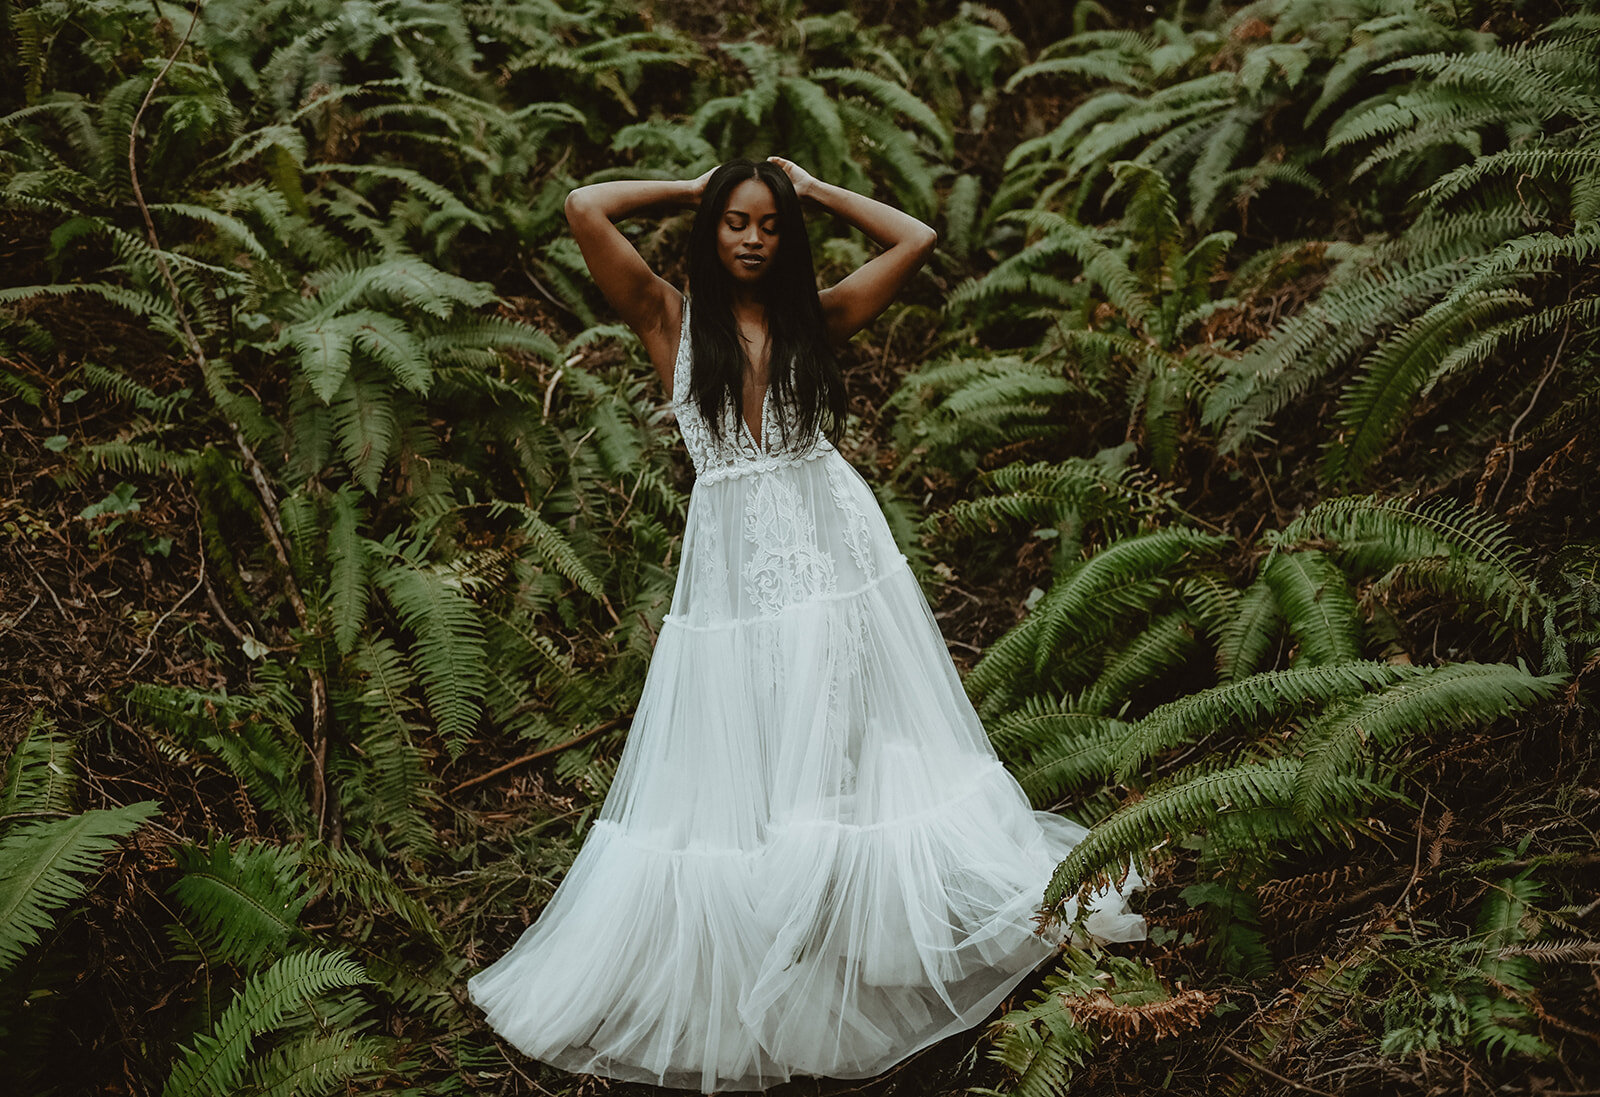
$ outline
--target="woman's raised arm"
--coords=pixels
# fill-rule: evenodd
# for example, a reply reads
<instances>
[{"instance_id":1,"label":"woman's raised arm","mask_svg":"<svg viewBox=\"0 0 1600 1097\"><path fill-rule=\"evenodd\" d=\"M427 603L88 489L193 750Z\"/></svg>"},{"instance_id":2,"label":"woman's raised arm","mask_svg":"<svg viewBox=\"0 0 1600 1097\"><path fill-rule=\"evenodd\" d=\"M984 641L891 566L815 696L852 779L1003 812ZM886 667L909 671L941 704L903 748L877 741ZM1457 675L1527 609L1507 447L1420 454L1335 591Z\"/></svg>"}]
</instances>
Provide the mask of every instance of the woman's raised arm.
<instances>
[{"instance_id":1,"label":"woman's raised arm","mask_svg":"<svg viewBox=\"0 0 1600 1097\"><path fill-rule=\"evenodd\" d=\"M886 249L835 285L820 292L819 296L830 340L841 344L872 321L891 303L901 287L925 261L937 242L937 233L931 227L901 210L841 187L820 181L788 160L776 156L768 157L789 175L799 198L812 200L843 219Z\"/></svg>"},{"instance_id":2,"label":"woman's raised arm","mask_svg":"<svg viewBox=\"0 0 1600 1097\"><path fill-rule=\"evenodd\" d=\"M613 222L652 206L697 206L710 171L691 181L636 180L603 182L575 188L565 200L565 214L593 279L623 321L639 336L658 374L670 392L677 334L682 315L682 297L678 290L655 273Z\"/></svg>"}]
</instances>

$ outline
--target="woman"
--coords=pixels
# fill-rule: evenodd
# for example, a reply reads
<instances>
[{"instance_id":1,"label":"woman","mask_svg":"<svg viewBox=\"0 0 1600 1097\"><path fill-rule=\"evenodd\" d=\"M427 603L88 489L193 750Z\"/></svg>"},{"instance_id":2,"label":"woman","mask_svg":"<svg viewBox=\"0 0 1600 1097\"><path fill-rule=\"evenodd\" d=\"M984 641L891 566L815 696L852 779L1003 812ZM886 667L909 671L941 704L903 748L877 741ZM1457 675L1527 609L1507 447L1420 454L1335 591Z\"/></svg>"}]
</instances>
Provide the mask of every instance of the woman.
<instances>
[{"instance_id":1,"label":"woman","mask_svg":"<svg viewBox=\"0 0 1600 1097\"><path fill-rule=\"evenodd\" d=\"M619 768L596 824L547 909L505 957L469 981L470 994L502 1035L530 1056L569 1070L701 1091L764 1088L798 1073L846 1078L875 1075L927 1044L976 1024L1054 948L1031 932L1033 907L1054 865L1086 831L1032 807L995 755L965 695L930 611L865 482L832 446L846 406L832 349L877 317L935 246L934 231L901 211L818 179L776 156L765 162L735 160L690 182L603 182L573 191L566 212L596 284L641 340L668 392L696 471L678 577ZM653 272L612 222L644 208L674 203L694 206L688 298ZM817 292L800 200L807 198L861 230L885 250L833 287ZM1112 891L1089 916L1088 929L1105 940L1143 938L1143 921Z\"/></svg>"}]
</instances>

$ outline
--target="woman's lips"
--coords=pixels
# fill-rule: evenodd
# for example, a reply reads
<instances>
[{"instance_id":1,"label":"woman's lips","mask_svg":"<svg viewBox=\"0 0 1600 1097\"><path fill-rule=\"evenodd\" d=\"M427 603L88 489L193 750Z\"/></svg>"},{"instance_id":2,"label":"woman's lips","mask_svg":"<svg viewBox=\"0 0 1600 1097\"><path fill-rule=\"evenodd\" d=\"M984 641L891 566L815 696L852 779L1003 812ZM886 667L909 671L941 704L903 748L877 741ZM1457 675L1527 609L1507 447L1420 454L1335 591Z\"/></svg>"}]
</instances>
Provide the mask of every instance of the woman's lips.
<instances>
[{"instance_id":1,"label":"woman's lips","mask_svg":"<svg viewBox=\"0 0 1600 1097\"><path fill-rule=\"evenodd\" d=\"M737 261L746 267L752 269L760 266L765 262L764 257L759 255L745 254L737 257Z\"/></svg>"}]
</instances>

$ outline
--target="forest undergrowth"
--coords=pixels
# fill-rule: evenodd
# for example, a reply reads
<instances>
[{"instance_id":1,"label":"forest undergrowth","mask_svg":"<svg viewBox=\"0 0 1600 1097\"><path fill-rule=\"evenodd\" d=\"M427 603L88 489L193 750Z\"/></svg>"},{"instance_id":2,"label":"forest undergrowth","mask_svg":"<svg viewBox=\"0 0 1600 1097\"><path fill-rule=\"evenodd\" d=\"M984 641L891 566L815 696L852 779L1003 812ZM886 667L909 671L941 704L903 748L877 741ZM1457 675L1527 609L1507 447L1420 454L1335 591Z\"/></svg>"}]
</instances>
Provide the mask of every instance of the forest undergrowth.
<instances>
[{"instance_id":1,"label":"forest undergrowth","mask_svg":"<svg viewBox=\"0 0 1600 1097\"><path fill-rule=\"evenodd\" d=\"M708 3L208 0L197 9L132 0L16 0L0 6L0 1002L0 1061L12 1092L31 1094L641 1094L655 1090L541 1069L496 1039L465 1000L464 982L534 919L574 855L610 781L668 597L692 474L649 366L590 285L560 212L571 186L620 175L691 176L732 155L786 154L820 176L894 201L939 229L940 249L901 302L842 353L852 410L841 448L875 486L996 746L1032 799L1094 828L1039 896L1042 921L1085 885L1139 867L1148 943L1064 952L980 1030L947 1040L868 1082L793 1081L775 1094L1580 1094L1600 1091L1600 790L1592 723L1600 641L1600 13L1591 3L1284 1L1209 6ZM688 216L671 212L627 227L656 268L680 285ZM813 225L820 277L834 280L871 254L858 235Z\"/></svg>"}]
</instances>

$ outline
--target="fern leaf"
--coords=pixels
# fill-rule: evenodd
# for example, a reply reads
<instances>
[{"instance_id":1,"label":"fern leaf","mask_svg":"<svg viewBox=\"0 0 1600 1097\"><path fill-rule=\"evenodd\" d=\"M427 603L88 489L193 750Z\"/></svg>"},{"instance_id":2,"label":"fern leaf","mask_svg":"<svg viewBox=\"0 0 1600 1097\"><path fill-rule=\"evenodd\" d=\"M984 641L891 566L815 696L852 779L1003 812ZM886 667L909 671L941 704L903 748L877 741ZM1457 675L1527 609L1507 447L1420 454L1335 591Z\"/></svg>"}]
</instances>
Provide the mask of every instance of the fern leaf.
<instances>
[{"instance_id":1,"label":"fern leaf","mask_svg":"<svg viewBox=\"0 0 1600 1097\"><path fill-rule=\"evenodd\" d=\"M355 373L347 377L332 405L332 409L340 451L355 480L372 495L377 494L385 466L399 439L400 428L394 395L376 383Z\"/></svg>"},{"instance_id":2,"label":"fern leaf","mask_svg":"<svg viewBox=\"0 0 1600 1097\"><path fill-rule=\"evenodd\" d=\"M1306 757L1294 780L1294 808L1301 818L1309 818L1326 809L1341 779L1355 772L1363 757L1381 754L1411 739L1501 718L1550 699L1567 679L1565 675L1534 676L1507 664L1463 663L1431 668L1412 674L1374 694L1354 700L1308 728L1297 739L1306 749Z\"/></svg>"},{"instance_id":3,"label":"fern leaf","mask_svg":"<svg viewBox=\"0 0 1600 1097\"><path fill-rule=\"evenodd\" d=\"M1284 528L1282 540L1332 542L1331 551L1353 572L1377 575L1384 584L1408 576L1441 593L1490 608L1500 619L1527 628L1541 604L1526 550L1517 544L1505 524L1495 515L1442 498L1421 502L1368 495L1325 499Z\"/></svg>"},{"instance_id":4,"label":"fern leaf","mask_svg":"<svg viewBox=\"0 0 1600 1097\"><path fill-rule=\"evenodd\" d=\"M1046 806L1078 788L1102 782L1110 775L1113 751L1126 726L1121 721L1102 715L1056 709L1026 708L989 722L991 737L1008 760L1012 771L1035 805Z\"/></svg>"},{"instance_id":5,"label":"fern leaf","mask_svg":"<svg viewBox=\"0 0 1600 1097\"><path fill-rule=\"evenodd\" d=\"M208 849L195 846L177 846L173 854L181 874L170 889L190 915L199 937L226 959L248 969L277 954L288 941L299 934L298 917L308 898L304 881L292 852L277 846L245 841L231 847L226 838L220 838Z\"/></svg>"},{"instance_id":6,"label":"fern leaf","mask_svg":"<svg viewBox=\"0 0 1600 1097\"><path fill-rule=\"evenodd\" d=\"M1103 635L1119 620L1146 611L1151 603L1168 589L1168 583L1159 581L1183 562L1220 549L1229 539L1179 527L1123 538L1108 545L1053 586L1031 615L1039 619L1032 632L1036 639L1035 668L1041 673L1069 635L1077 640Z\"/></svg>"},{"instance_id":7,"label":"fern leaf","mask_svg":"<svg viewBox=\"0 0 1600 1097\"><path fill-rule=\"evenodd\" d=\"M292 326L284 332L284 340L298 350L301 369L315 394L325 404L329 404L344 382L349 372L355 328L361 321L357 315L344 315Z\"/></svg>"},{"instance_id":8,"label":"fern leaf","mask_svg":"<svg viewBox=\"0 0 1600 1097\"><path fill-rule=\"evenodd\" d=\"M8 972L54 922L55 913L86 893L87 886L82 877L97 870L107 854L118 847L118 840L131 833L159 810L156 801L144 801L118 808L87 811L64 819L29 823L10 829L0 841L0 973Z\"/></svg>"},{"instance_id":9,"label":"fern leaf","mask_svg":"<svg viewBox=\"0 0 1600 1097\"><path fill-rule=\"evenodd\" d=\"M0 820L28 812L71 812L76 778L73 768L73 743L57 732L53 721L40 710L34 714L22 739L12 751L6 762L3 791L0 795Z\"/></svg>"},{"instance_id":10,"label":"fern leaf","mask_svg":"<svg viewBox=\"0 0 1600 1097\"><path fill-rule=\"evenodd\" d=\"M1158 616L1109 656L1099 676L1082 697L1080 704L1085 710L1097 712L1116 712L1132 698L1136 690L1167 675L1186 662L1197 646L1195 622L1187 608L1181 608Z\"/></svg>"},{"instance_id":11,"label":"fern leaf","mask_svg":"<svg viewBox=\"0 0 1600 1097\"><path fill-rule=\"evenodd\" d=\"M348 1092L351 1083L370 1073L377 1064L381 1045L370 1037L353 1037L345 1031L331 1034L306 1036L275 1049L270 1055L251 1064L249 1092L264 1097L323 1097L339 1092Z\"/></svg>"},{"instance_id":12,"label":"fern leaf","mask_svg":"<svg viewBox=\"0 0 1600 1097\"><path fill-rule=\"evenodd\" d=\"M476 605L463 593L459 577L402 563L388 567L377 575L377 582L415 638L413 661L422 679L429 706L441 735L445 737L452 751L458 754L477 725L486 679L482 627Z\"/></svg>"},{"instance_id":13,"label":"fern leaf","mask_svg":"<svg viewBox=\"0 0 1600 1097\"><path fill-rule=\"evenodd\" d=\"M284 956L264 972L250 976L209 1033L200 1034L176 1062L161 1097L234 1097L247 1067L253 1040L259 1034L273 1031L290 1018L305 1010L315 999L331 990L358 986L371 982L358 964L337 952L307 951Z\"/></svg>"},{"instance_id":14,"label":"fern leaf","mask_svg":"<svg viewBox=\"0 0 1600 1097\"><path fill-rule=\"evenodd\" d=\"M403 387L414 393L426 395L432 379L432 367L417 339L404 322L390 314L368 310L359 310L349 316L361 316L361 322L353 328L354 344L385 367Z\"/></svg>"},{"instance_id":15,"label":"fern leaf","mask_svg":"<svg viewBox=\"0 0 1600 1097\"><path fill-rule=\"evenodd\" d=\"M937 113L908 89L885 78L859 68L825 68L811 70L808 75L812 80L834 83L840 87L860 94L880 107L901 114L915 123L934 140L942 153L947 156L952 152L952 136Z\"/></svg>"},{"instance_id":16,"label":"fern leaf","mask_svg":"<svg viewBox=\"0 0 1600 1097\"><path fill-rule=\"evenodd\" d=\"M1056 868L1043 898L1043 908L1054 920L1063 917L1062 902L1072 895L1091 892L1094 878L1115 865L1146 856L1152 847L1178 833L1192 833L1225 811L1285 808L1291 803L1298 764L1291 759L1277 759L1264 763L1250 762L1219 771L1206 772L1155 791L1117 810L1093 829Z\"/></svg>"},{"instance_id":17,"label":"fern leaf","mask_svg":"<svg viewBox=\"0 0 1600 1097\"><path fill-rule=\"evenodd\" d=\"M1519 293L1504 291L1478 294L1464 299L1448 297L1408 323L1399 331L1383 340L1361 364L1361 375L1344 390L1338 414L1344 429L1324 455L1324 476L1333 481L1348 481L1361 475L1391 443L1414 412L1416 400L1443 358L1459 338L1488 324L1512 308L1529 304L1528 298Z\"/></svg>"},{"instance_id":18,"label":"fern leaf","mask_svg":"<svg viewBox=\"0 0 1600 1097\"><path fill-rule=\"evenodd\" d=\"M1379 662L1359 661L1355 662L1302 666L1254 675L1206 689L1164 704L1128 727L1115 753L1115 776L1123 783L1155 756L1180 745L1202 741L1211 736L1285 718L1308 708L1363 695L1369 689L1400 681L1415 669Z\"/></svg>"},{"instance_id":19,"label":"fern leaf","mask_svg":"<svg viewBox=\"0 0 1600 1097\"><path fill-rule=\"evenodd\" d=\"M490 506L490 514L496 518L508 511L515 511L521 519L521 530L535 550L550 566L580 589L598 601L607 601L603 585L569 541L554 527L543 520L534 509L526 505L496 499Z\"/></svg>"},{"instance_id":20,"label":"fern leaf","mask_svg":"<svg viewBox=\"0 0 1600 1097\"><path fill-rule=\"evenodd\" d=\"M1352 662L1359 658L1361 646L1360 618L1354 596L1343 573L1324 552L1312 548L1295 551L1275 551L1261 573L1271 587L1288 627L1298 643L1297 662L1316 664Z\"/></svg>"},{"instance_id":21,"label":"fern leaf","mask_svg":"<svg viewBox=\"0 0 1600 1097\"><path fill-rule=\"evenodd\" d=\"M309 878L338 896L358 901L360 908L373 914L386 912L398 920L412 934L430 943L442 951L448 947L445 935L432 910L404 890L392 868L379 869L353 848L334 849L318 842L308 841L301 845L298 858Z\"/></svg>"},{"instance_id":22,"label":"fern leaf","mask_svg":"<svg viewBox=\"0 0 1600 1097\"><path fill-rule=\"evenodd\" d=\"M333 632L336 645L342 655L352 651L365 623L370 590L370 560L366 544L360 532L364 517L358 501L348 487L344 486L332 496L328 539L329 573L328 580L330 609L333 617Z\"/></svg>"}]
</instances>

